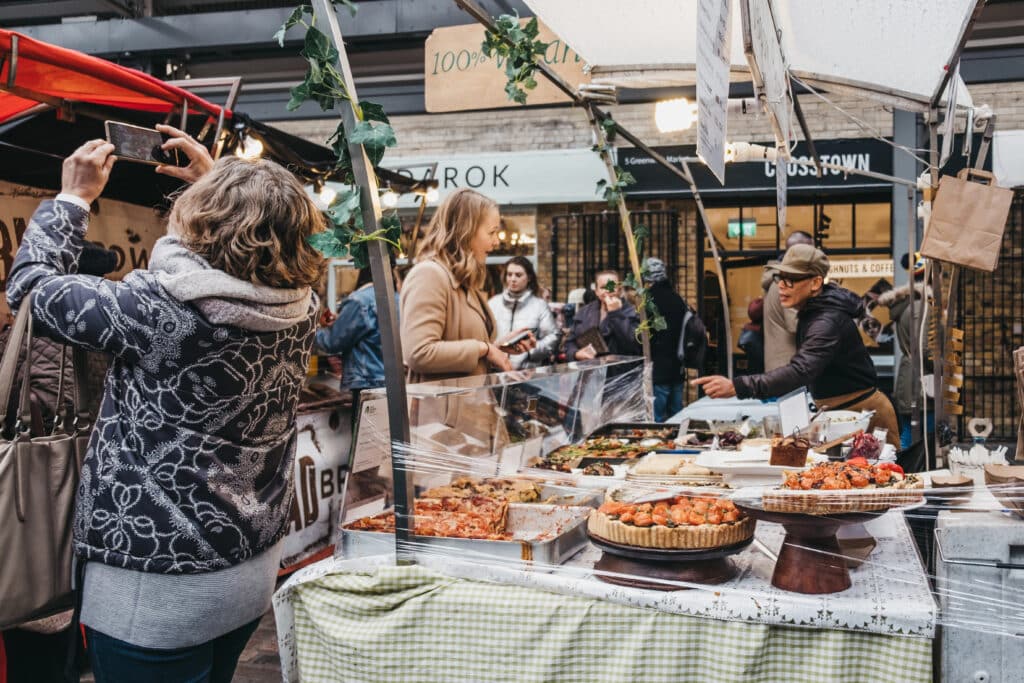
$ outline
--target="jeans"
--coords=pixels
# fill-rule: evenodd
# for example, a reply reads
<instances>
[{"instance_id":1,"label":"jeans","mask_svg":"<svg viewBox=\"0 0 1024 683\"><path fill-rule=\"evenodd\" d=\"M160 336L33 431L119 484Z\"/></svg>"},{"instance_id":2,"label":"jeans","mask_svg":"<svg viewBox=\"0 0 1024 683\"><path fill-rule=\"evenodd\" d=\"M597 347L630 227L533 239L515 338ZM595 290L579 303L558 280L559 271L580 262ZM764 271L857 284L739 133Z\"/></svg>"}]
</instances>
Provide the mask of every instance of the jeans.
<instances>
[{"instance_id":1,"label":"jeans","mask_svg":"<svg viewBox=\"0 0 1024 683\"><path fill-rule=\"evenodd\" d=\"M682 409L682 396L683 386L681 382L677 384L654 384L654 418L656 422L663 422L677 413Z\"/></svg>"},{"instance_id":2,"label":"jeans","mask_svg":"<svg viewBox=\"0 0 1024 683\"><path fill-rule=\"evenodd\" d=\"M216 639L194 646L169 650L142 648L86 627L88 651L96 683L119 683L129 681L145 681L149 683L230 683L240 655L261 620L257 619Z\"/></svg>"}]
</instances>

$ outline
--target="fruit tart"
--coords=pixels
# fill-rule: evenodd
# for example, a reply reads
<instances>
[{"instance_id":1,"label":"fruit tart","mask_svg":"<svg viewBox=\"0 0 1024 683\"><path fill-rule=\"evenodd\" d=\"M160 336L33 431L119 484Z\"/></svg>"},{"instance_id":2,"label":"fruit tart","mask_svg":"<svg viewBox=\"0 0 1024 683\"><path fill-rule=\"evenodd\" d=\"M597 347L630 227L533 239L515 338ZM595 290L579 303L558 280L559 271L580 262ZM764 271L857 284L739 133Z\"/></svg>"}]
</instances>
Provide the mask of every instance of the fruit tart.
<instances>
[{"instance_id":1,"label":"fruit tart","mask_svg":"<svg viewBox=\"0 0 1024 683\"><path fill-rule=\"evenodd\" d=\"M916 503L923 498L923 481L914 474L905 474L901 467L894 463L869 464L863 459L844 462L824 462L802 471L787 471L781 488L765 492L763 499L765 509L771 511L813 514L833 514L872 511Z\"/></svg>"},{"instance_id":2,"label":"fruit tart","mask_svg":"<svg viewBox=\"0 0 1024 683\"><path fill-rule=\"evenodd\" d=\"M662 501L637 504L608 500L590 514L587 527L592 535L618 544L641 547L665 549L702 549L722 547L745 541L754 534L755 521L745 515L729 500L711 497L677 496Z\"/></svg>"}]
</instances>

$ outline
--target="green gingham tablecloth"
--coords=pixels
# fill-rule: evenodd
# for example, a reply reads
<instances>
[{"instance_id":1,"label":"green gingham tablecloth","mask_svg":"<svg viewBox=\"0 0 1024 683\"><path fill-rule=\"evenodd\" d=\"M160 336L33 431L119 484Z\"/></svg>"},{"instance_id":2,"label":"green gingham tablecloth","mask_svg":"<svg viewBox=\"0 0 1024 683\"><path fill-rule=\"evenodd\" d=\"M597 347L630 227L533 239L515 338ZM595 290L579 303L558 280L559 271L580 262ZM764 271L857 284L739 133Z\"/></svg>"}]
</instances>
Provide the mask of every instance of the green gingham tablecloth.
<instances>
[{"instance_id":1,"label":"green gingham tablecloth","mask_svg":"<svg viewBox=\"0 0 1024 683\"><path fill-rule=\"evenodd\" d=\"M423 566L394 566L394 556L378 556L352 560L328 559L299 572L274 597L284 681L407 682L482 682L489 681L602 683L680 681L832 682L841 683L931 681L931 642L929 638L883 635L869 632L815 629L711 619L627 606L597 598L558 594L522 586L500 584L448 576Z\"/></svg>"}]
</instances>

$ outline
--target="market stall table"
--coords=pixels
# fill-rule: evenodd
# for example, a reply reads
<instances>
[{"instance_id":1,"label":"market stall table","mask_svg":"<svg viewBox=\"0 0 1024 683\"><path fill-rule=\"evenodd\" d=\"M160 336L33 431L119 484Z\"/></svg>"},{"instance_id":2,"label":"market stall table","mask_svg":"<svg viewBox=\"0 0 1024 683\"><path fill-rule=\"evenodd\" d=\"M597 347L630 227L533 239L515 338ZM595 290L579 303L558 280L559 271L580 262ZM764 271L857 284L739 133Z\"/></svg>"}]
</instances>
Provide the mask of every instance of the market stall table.
<instances>
[{"instance_id":1,"label":"market stall table","mask_svg":"<svg viewBox=\"0 0 1024 683\"><path fill-rule=\"evenodd\" d=\"M591 571L601 552L592 545L554 572L444 555L422 556L416 566L394 566L393 555L326 560L300 572L274 597L285 680L298 681L663 681L674 680L827 681L931 681L936 607L908 529L900 512L890 512L866 524L879 545L868 561L852 571L853 587L832 595L798 595L771 586L773 562L758 545L777 555L784 534L778 524L758 524L756 544L734 557L739 576L718 586L666 592L618 586L596 580Z\"/></svg>"}]
</instances>

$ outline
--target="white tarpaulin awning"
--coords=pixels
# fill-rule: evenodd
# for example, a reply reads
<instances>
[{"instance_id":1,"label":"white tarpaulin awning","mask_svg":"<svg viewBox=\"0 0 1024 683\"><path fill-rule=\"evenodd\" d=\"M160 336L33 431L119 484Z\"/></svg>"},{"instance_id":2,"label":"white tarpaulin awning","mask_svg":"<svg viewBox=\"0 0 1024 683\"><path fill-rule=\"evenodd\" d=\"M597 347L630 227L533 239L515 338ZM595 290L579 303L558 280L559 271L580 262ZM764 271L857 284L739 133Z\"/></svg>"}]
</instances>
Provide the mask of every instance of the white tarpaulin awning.
<instances>
[{"instance_id":1,"label":"white tarpaulin awning","mask_svg":"<svg viewBox=\"0 0 1024 683\"><path fill-rule=\"evenodd\" d=\"M993 172L1000 186L1012 188L1017 187L1024 187L1024 130L1012 130L1010 131L998 131L994 133L992 145L993 151Z\"/></svg>"},{"instance_id":2,"label":"white tarpaulin awning","mask_svg":"<svg viewBox=\"0 0 1024 683\"><path fill-rule=\"evenodd\" d=\"M801 79L834 91L851 88L907 110L925 110L978 0L858 0L854 2L824 2L820 0L774 0L772 5L791 73ZM607 82L626 87L649 87L695 84L697 0L631 0L627 4L616 0L525 0L527 6L591 66L594 82ZM732 79L749 81L749 69L744 55L739 0L733 0Z\"/></svg>"}]
</instances>

